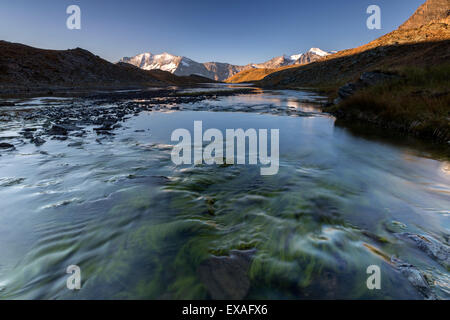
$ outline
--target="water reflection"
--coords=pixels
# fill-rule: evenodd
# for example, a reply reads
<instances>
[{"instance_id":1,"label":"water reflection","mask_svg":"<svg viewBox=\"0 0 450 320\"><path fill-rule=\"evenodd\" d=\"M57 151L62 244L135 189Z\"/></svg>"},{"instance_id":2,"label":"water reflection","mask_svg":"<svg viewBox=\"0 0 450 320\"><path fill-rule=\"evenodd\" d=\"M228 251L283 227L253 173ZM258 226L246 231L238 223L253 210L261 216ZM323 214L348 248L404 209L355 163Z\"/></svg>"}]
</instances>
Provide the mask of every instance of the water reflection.
<instances>
[{"instance_id":1,"label":"water reflection","mask_svg":"<svg viewBox=\"0 0 450 320\"><path fill-rule=\"evenodd\" d=\"M72 299L77 298L206 299L216 297L215 282L228 283L222 291L235 297L253 299L336 299L386 299L423 298L420 292L394 265L392 255L414 266L431 282L431 289L438 298L449 298L449 274L444 264L400 235L408 233L434 239L444 247L448 244L450 191L449 161L413 144L367 139L335 125L335 119L322 113L309 99L314 100L312 93L274 91L261 94L234 96L191 104L181 111L165 110L141 113L123 122L114 135L100 138L89 126L80 146L68 147L68 143L80 141L79 137L69 137L68 141L50 140L40 147L19 142L19 138L12 138L18 150L5 153L0 157L0 297L5 298ZM277 176L262 177L257 166L175 166L170 159L172 130L179 128L192 129L194 120L202 120L204 129L251 128L280 129L280 170ZM65 268L72 264L80 265L83 276L83 286L79 292L67 291ZM383 290L366 290L367 265L378 264L383 272ZM14 136L23 126L13 122L2 122L0 126L6 136ZM293 116L277 116L291 108L301 110ZM238 276L230 278L224 265L230 266ZM204 110L210 108L216 112L187 110ZM232 260L218 260L234 255Z\"/></svg>"}]
</instances>

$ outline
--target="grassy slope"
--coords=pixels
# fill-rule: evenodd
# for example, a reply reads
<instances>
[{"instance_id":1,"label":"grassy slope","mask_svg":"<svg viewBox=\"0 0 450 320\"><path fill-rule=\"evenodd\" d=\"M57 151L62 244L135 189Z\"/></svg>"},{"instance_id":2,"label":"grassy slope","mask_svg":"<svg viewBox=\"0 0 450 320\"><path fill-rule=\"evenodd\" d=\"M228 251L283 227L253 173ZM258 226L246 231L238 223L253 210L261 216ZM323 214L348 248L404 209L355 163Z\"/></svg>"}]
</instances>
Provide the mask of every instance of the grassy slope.
<instances>
[{"instance_id":1,"label":"grassy slope","mask_svg":"<svg viewBox=\"0 0 450 320\"><path fill-rule=\"evenodd\" d=\"M252 82L264 79L266 76L276 71L277 71L289 68L290 67L282 67L277 69L259 68L255 68L242 71L227 79L225 82L230 83L241 83Z\"/></svg>"},{"instance_id":2,"label":"grassy slope","mask_svg":"<svg viewBox=\"0 0 450 320\"><path fill-rule=\"evenodd\" d=\"M353 120L364 120L381 126L398 130L422 137L445 142L450 141L450 63L436 66L419 68L415 67L402 68L397 71L401 78L362 90L333 108L330 111L342 119Z\"/></svg>"}]
</instances>

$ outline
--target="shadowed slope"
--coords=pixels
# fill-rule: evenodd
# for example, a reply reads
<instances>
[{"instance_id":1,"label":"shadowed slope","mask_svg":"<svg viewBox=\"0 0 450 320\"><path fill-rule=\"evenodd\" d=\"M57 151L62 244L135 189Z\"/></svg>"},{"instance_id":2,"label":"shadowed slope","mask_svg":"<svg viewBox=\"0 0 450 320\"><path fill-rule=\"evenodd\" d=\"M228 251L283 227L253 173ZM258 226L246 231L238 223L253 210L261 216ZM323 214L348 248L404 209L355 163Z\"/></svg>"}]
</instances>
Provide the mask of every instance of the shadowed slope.
<instances>
[{"instance_id":1,"label":"shadowed slope","mask_svg":"<svg viewBox=\"0 0 450 320\"><path fill-rule=\"evenodd\" d=\"M129 64L123 63L113 64L83 49L78 48L69 50L48 50L35 48L21 44L0 41L0 93L41 92L47 92L55 90L62 90L81 89L85 90L100 89L118 89L135 87L195 84L201 82L212 82L205 78L194 76L179 77L163 71L146 71Z\"/></svg>"}]
</instances>

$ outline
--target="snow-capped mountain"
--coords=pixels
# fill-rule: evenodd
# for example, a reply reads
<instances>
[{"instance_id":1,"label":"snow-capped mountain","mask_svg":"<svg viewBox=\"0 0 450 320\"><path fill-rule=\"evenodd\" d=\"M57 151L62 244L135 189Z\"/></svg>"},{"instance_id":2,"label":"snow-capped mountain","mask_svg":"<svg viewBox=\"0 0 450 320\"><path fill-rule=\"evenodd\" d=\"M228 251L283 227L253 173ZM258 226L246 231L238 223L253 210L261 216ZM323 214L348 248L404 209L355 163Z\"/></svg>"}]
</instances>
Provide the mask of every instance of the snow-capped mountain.
<instances>
[{"instance_id":1,"label":"snow-capped mountain","mask_svg":"<svg viewBox=\"0 0 450 320\"><path fill-rule=\"evenodd\" d=\"M318 48L312 48L305 53L301 53L292 55L285 55L277 57L263 63L257 64L253 64L252 67L257 68L268 68L272 69L290 65L299 65L313 62L321 59L326 56L327 56L333 53L326 52Z\"/></svg>"},{"instance_id":2,"label":"snow-capped mountain","mask_svg":"<svg viewBox=\"0 0 450 320\"><path fill-rule=\"evenodd\" d=\"M233 75L243 70L246 67L231 65L232 64L214 62L200 63L186 57L173 55L166 53L155 55L151 53L144 53L131 57L126 57L121 59L120 62L130 63L142 69L147 70L159 69L165 71L167 71L179 76L188 76L194 74L200 75L212 79L220 81L224 80Z\"/></svg>"},{"instance_id":3,"label":"snow-capped mountain","mask_svg":"<svg viewBox=\"0 0 450 320\"><path fill-rule=\"evenodd\" d=\"M120 62L124 62L132 64L142 69L147 70L159 69L165 71L173 73L175 72L179 64L183 58L166 53L155 55L151 53L143 53L130 58L126 57L122 58Z\"/></svg>"},{"instance_id":4,"label":"snow-capped mountain","mask_svg":"<svg viewBox=\"0 0 450 320\"><path fill-rule=\"evenodd\" d=\"M318 48L312 48L305 53L296 54L288 56L285 55L274 58L263 63L241 66L224 63L214 62L200 63L186 57L173 55L168 53L157 54L147 53L139 54L133 57L124 57L119 61L134 65L142 69L147 70L159 69L165 71L167 71L179 76L188 76L192 74L200 75L215 80L222 81L244 70L255 68L267 68L271 69L291 65L304 64L316 61L330 54Z\"/></svg>"},{"instance_id":5,"label":"snow-capped mountain","mask_svg":"<svg viewBox=\"0 0 450 320\"><path fill-rule=\"evenodd\" d=\"M291 56L294 57L298 57L295 62L294 64L304 64L313 62L321 59L333 53L331 52L326 52L318 48L311 48L310 50L305 53L295 56Z\"/></svg>"}]
</instances>

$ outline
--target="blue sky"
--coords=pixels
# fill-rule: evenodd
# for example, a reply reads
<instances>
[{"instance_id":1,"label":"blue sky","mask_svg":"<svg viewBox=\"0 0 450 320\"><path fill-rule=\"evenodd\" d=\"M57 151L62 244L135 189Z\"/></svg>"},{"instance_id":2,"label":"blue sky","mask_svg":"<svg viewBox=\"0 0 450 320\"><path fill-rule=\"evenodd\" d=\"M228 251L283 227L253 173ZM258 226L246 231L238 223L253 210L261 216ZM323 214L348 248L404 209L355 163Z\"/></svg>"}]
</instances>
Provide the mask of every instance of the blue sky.
<instances>
[{"instance_id":1,"label":"blue sky","mask_svg":"<svg viewBox=\"0 0 450 320\"><path fill-rule=\"evenodd\" d=\"M395 29L411 15L424 0L277 0L273 1L263 0L149 0L145 1L131 0L124 1L108 0L37 0L0 0L0 39L43 48L62 49L81 47L113 62L123 57L149 51L155 53L167 52L188 57L200 62L215 61L242 64L262 62L276 56L303 52L312 47L319 47L325 50L340 50L361 45ZM82 15L82 30L68 30L66 26L66 7L72 4L80 5ZM380 5L382 12L382 30L368 30L366 26L366 8L372 4Z\"/></svg>"}]
</instances>

